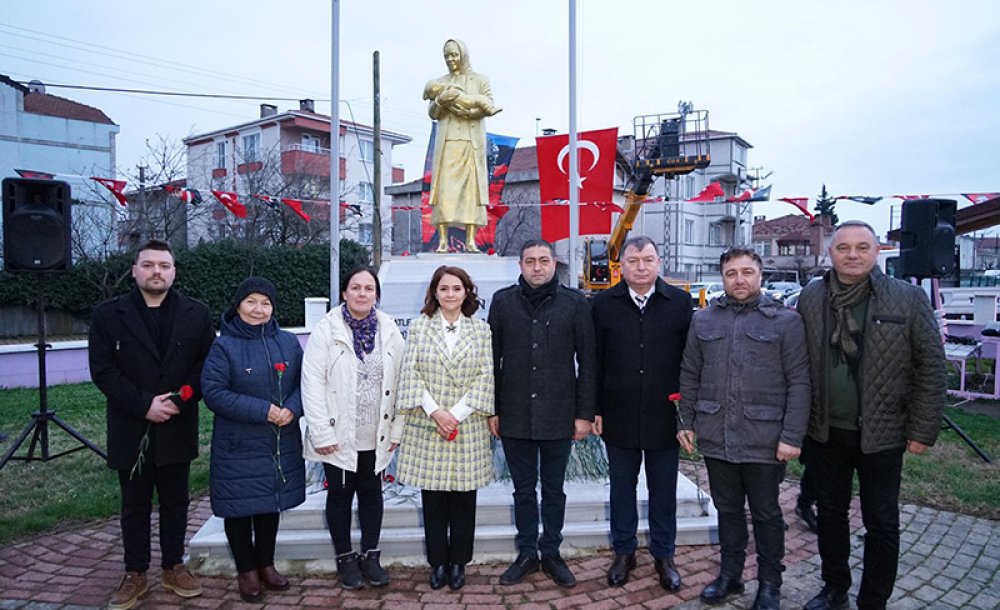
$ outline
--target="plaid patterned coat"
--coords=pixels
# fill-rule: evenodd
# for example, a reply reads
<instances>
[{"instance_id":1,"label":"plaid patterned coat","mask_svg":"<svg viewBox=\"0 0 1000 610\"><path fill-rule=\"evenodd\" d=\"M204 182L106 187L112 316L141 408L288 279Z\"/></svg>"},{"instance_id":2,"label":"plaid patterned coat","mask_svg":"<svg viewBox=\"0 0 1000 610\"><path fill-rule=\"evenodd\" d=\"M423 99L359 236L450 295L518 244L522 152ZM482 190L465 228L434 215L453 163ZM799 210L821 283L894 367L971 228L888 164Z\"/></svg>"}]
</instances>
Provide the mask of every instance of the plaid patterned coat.
<instances>
[{"instance_id":1,"label":"plaid patterned coat","mask_svg":"<svg viewBox=\"0 0 1000 610\"><path fill-rule=\"evenodd\" d=\"M494 414L494 384L490 327L483 321L467 317L462 320L459 339L450 355L447 349L439 310L430 318L423 315L412 323L409 330L396 403L398 417L406 417L402 429L393 429L400 445L396 475L401 482L421 489L439 491L470 491L486 485L493 480L494 472L487 418ZM459 435L452 441L446 441L437 433L435 422L421 408L425 389L441 408L450 409L464 396L466 404L474 411L459 424Z\"/></svg>"}]
</instances>

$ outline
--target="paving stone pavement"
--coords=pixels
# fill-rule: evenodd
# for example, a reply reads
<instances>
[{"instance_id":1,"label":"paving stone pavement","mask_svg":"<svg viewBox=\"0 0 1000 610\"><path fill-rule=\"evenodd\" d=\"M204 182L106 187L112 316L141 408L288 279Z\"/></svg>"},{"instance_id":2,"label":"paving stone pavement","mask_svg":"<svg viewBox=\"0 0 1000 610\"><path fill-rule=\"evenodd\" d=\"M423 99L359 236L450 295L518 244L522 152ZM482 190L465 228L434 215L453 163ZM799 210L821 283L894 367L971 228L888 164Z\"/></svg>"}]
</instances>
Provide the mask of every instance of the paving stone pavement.
<instances>
[{"instance_id":1,"label":"paving stone pavement","mask_svg":"<svg viewBox=\"0 0 1000 610\"><path fill-rule=\"evenodd\" d=\"M391 568L392 584L380 590L341 591L336 575L291 575L292 587L288 592L268 593L262 604L241 603L233 578L202 577L204 595L185 601L160 587L160 568L154 567L149 572L151 590L135 608L141 610L168 608L236 610L311 608L390 608L394 610L427 610L451 608L500 608L600 610L618 608L677 608L685 610L704 607L697 597L702 587L717 575L718 548L709 545L680 547L675 558L685 584L679 593L669 594L658 586L651 557L640 549L638 565L630 582L621 588L607 588L604 575L611 558L609 550L567 561L579 581L574 589L560 589L542 574L535 574L516 586L499 586L498 579L506 566L494 564L469 566L467 584L460 592L430 590L427 569ZM901 513L902 545L899 576L890 608L897 610L968 608L986 610L1000 609L1000 522L905 505ZM106 607L109 596L121 577L122 561L117 520L111 520L54 531L0 548L0 610L92 610ZM782 487L781 503L790 527L786 536L786 570L782 609L800 608L821 587L815 537L792 512L798 486L788 481ZM757 586L753 579L756 559L751 542L745 575L748 582L747 592L731 603L714 607L723 610L745 610L751 607ZM188 536L193 535L211 514L207 497L193 503ZM859 579L862 547L860 533L853 538L852 566L856 583ZM860 516L856 497L851 514L854 532L860 529ZM159 563L154 532L154 566Z\"/></svg>"}]
</instances>

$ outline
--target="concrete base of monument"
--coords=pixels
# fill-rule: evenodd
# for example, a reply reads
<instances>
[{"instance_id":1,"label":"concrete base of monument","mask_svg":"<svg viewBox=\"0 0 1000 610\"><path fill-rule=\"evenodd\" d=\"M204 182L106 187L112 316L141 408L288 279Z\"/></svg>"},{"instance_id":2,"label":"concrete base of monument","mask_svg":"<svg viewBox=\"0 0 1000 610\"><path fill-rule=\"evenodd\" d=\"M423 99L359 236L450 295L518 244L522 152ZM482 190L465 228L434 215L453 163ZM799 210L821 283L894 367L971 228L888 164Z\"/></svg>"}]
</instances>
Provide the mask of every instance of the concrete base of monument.
<instances>
[{"instance_id":1,"label":"concrete base of monument","mask_svg":"<svg viewBox=\"0 0 1000 610\"><path fill-rule=\"evenodd\" d=\"M295 574L331 573L336 571L334 553L324 514L326 492L309 494L304 504L282 514L275 556L280 570ZM572 481L565 484L567 503L561 551L565 557L579 556L610 547L609 494L607 481L582 482ZM386 486L385 509L380 546L382 562L387 565L426 566L419 490L397 486ZM510 482L496 482L478 492L474 563L507 562L516 558L512 489ZM678 475L677 545L697 545L717 543L717 514L708 497L683 475ZM190 541L190 563L199 574L234 576L235 570L225 537L222 519L213 516ZM637 492L640 519L638 536L640 547L648 544L648 503L643 472ZM357 549L360 537L356 519L351 532Z\"/></svg>"},{"instance_id":2,"label":"concrete base of monument","mask_svg":"<svg viewBox=\"0 0 1000 610\"><path fill-rule=\"evenodd\" d=\"M405 335L410 320L419 316L430 280L435 270L442 265L461 267L468 273L477 287L477 291L485 306L476 315L484 320L494 292L515 283L520 273L517 257L501 257L482 254L443 254L421 253L414 256L396 257L384 260L379 271L379 278L382 290L381 310L393 316Z\"/></svg>"}]
</instances>

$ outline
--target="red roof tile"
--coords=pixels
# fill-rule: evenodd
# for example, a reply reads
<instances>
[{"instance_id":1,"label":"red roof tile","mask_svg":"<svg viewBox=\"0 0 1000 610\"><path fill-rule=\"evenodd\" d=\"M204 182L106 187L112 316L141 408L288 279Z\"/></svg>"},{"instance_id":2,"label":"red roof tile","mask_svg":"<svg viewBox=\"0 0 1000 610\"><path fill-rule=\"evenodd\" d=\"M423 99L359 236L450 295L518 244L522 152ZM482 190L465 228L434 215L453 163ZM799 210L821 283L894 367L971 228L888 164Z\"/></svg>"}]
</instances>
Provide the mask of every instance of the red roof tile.
<instances>
[{"instance_id":1,"label":"red roof tile","mask_svg":"<svg viewBox=\"0 0 1000 610\"><path fill-rule=\"evenodd\" d=\"M115 124L104 112L96 108L57 96L39 93L29 93L24 95L24 112L103 124Z\"/></svg>"}]
</instances>

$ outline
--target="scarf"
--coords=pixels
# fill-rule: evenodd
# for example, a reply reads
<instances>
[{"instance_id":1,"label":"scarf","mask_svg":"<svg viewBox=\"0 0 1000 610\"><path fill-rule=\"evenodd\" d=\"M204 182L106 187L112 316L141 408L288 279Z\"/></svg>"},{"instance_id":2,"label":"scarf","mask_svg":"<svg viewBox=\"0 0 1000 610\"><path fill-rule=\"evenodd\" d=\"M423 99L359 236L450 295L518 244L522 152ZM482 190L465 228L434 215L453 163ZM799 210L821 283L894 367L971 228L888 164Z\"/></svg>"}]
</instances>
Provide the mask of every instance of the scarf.
<instances>
[{"instance_id":1,"label":"scarf","mask_svg":"<svg viewBox=\"0 0 1000 610\"><path fill-rule=\"evenodd\" d=\"M365 354L369 354L373 351L378 327L376 309L373 307L367 316L359 320L354 318L350 313L346 305L342 307L342 312L344 320L353 333L353 345L355 353L359 360L364 360Z\"/></svg>"},{"instance_id":2,"label":"scarf","mask_svg":"<svg viewBox=\"0 0 1000 610\"><path fill-rule=\"evenodd\" d=\"M537 287L533 287L528 284L524 277L520 276L518 280L522 293L532 308L537 309L540 304L550 296L555 296L559 285L558 278L555 276L547 283Z\"/></svg>"},{"instance_id":3,"label":"scarf","mask_svg":"<svg viewBox=\"0 0 1000 610\"><path fill-rule=\"evenodd\" d=\"M861 359L861 352L863 329L851 312L852 308L868 300L871 293L870 277L855 284L845 285L840 283L835 271L831 271L829 284L830 296L829 304L833 314L830 344L834 349L834 359L844 358L847 362L851 376L856 380Z\"/></svg>"}]
</instances>

